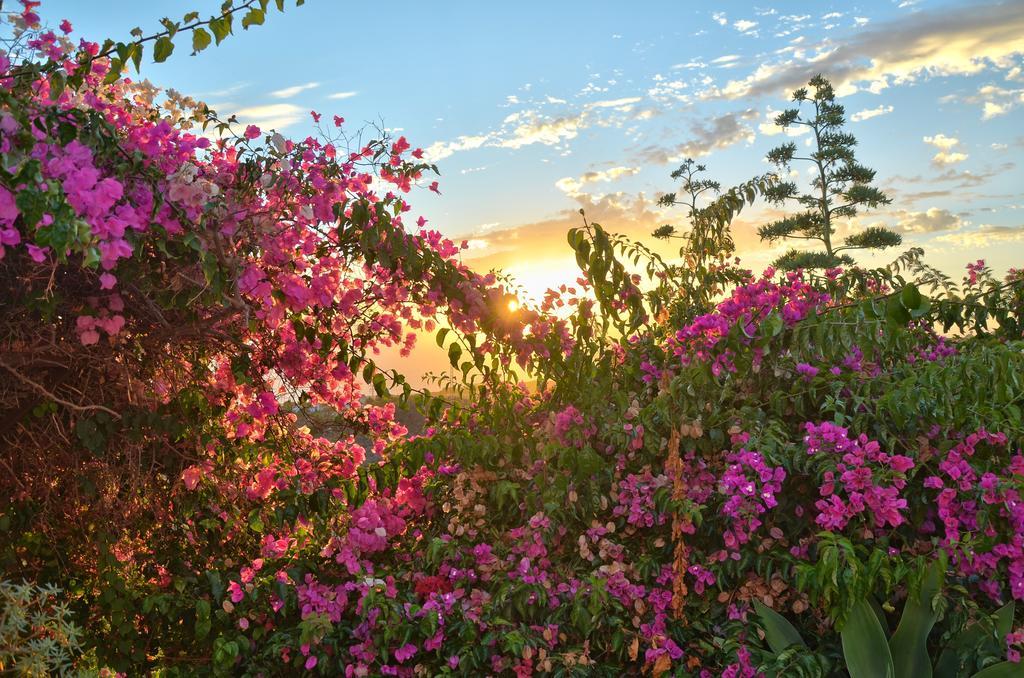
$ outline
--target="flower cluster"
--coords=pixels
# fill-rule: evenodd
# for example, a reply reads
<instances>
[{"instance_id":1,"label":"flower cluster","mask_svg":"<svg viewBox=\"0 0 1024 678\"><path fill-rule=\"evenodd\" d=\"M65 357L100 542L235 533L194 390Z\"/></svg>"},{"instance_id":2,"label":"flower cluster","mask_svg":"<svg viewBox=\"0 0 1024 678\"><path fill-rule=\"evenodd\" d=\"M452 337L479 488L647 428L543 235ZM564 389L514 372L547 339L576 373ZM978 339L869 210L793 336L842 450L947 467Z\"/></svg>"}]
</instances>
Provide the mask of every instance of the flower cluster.
<instances>
[{"instance_id":1,"label":"flower cluster","mask_svg":"<svg viewBox=\"0 0 1024 678\"><path fill-rule=\"evenodd\" d=\"M717 554L717 558L722 561L728 557L738 561L740 548L748 542L763 523L761 516L778 505L777 495L781 490L787 473L783 467L770 467L760 453L742 448L725 456L727 465L718 483L719 492L726 497L719 511L730 520L729 526L722 534L725 549Z\"/></svg>"},{"instance_id":2,"label":"flower cluster","mask_svg":"<svg viewBox=\"0 0 1024 678\"><path fill-rule=\"evenodd\" d=\"M897 527L905 521L903 513L908 503L900 494L907 483L906 473L915 467L914 461L903 455L884 453L877 441L869 440L866 434L851 438L846 428L827 422L816 424L807 422L805 442L809 455L822 455L821 462L827 469L823 474L823 481L819 488L821 498L814 503L818 513L815 519L820 526L831 531L841 531L851 519L866 513L870 523L878 527Z\"/></svg>"}]
</instances>

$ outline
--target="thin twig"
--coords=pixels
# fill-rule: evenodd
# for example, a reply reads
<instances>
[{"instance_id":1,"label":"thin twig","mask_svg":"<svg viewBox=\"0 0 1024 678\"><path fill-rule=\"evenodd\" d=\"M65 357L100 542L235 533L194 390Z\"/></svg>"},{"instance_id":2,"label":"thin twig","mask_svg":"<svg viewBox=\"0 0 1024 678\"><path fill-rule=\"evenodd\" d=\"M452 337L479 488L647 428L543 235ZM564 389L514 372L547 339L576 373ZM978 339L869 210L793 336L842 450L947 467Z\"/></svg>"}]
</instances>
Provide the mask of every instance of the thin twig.
<instances>
[{"instance_id":1,"label":"thin twig","mask_svg":"<svg viewBox=\"0 0 1024 678\"><path fill-rule=\"evenodd\" d=\"M57 403L75 411L102 411L107 413L119 420L122 418L120 414L102 405L79 405L63 399L55 395L45 387L37 382L27 377L0 359L0 367L6 370L19 380L35 389L36 391Z\"/></svg>"}]
</instances>

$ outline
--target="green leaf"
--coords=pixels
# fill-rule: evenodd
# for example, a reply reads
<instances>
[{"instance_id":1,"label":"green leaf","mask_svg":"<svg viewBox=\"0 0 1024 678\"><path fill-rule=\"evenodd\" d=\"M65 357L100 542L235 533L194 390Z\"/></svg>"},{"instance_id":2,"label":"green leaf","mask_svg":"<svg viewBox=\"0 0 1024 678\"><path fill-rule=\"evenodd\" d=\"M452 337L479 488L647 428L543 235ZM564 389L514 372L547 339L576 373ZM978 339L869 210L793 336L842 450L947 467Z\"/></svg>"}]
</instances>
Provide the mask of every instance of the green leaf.
<instances>
[{"instance_id":1,"label":"green leaf","mask_svg":"<svg viewBox=\"0 0 1024 678\"><path fill-rule=\"evenodd\" d=\"M911 320L911 316L904 306L900 298L893 296L888 299L886 306L886 315L889 321L900 327L904 327Z\"/></svg>"},{"instance_id":2,"label":"green leaf","mask_svg":"<svg viewBox=\"0 0 1024 678\"><path fill-rule=\"evenodd\" d=\"M972 678L1020 678L1024 677L1024 663L1016 663L1005 661L986 668L974 674Z\"/></svg>"},{"instance_id":3,"label":"green leaf","mask_svg":"<svg viewBox=\"0 0 1024 678\"><path fill-rule=\"evenodd\" d=\"M959 634L943 651L935 665L934 675L938 678L956 678L961 675L963 659L960 655L980 651L987 645L992 653L998 653L1001 649L990 633L986 632L987 623L976 623L967 625ZM1010 601L994 613L995 623L995 634L1001 641L1012 629L1015 606L1014 601Z\"/></svg>"},{"instance_id":4,"label":"green leaf","mask_svg":"<svg viewBox=\"0 0 1024 678\"><path fill-rule=\"evenodd\" d=\"M908 596L898 627L889 642L889 645L897 678L932 678L932 663L927 647L927 639L938 617L932 606L933 600L940 590L943 576L941 565L934 561L927 569L918 596Z\"/></svg>"},{"instance_id":5,"label":"green leaf","mask_svg":"<svg viewBox=\"0 0 1024 678\"><path fill-rule=\"evenodd\" d=\"M458 343L453 343L448 350L448 356L452 366L458 368L459 364L459 360L462 354L462 350Z\"/></svg>"},{"instance_id":6,"label":"green leaf","mask_svg":"<svg viewBox=\"0 0 1024 678\"><path fill-rule=\"evenodd\" d=\"M193 32L192 43L194 52L199 53L211 44L212 38L208 31L201 27L197 27Z\"/></svg>"},{"instance_id":7,"label":"green leaf","mask_svg":"<svg viewBox=\"0 0 1024 678\"><path fill-rule=\"evenodd\" d=\"M137 73L141 70L141 64L144 48L141 43L134 43L129 50L130 57Z\"/></svg>"},{"instance_id":8,"label":"green leaf","mask_svg":"<svg viewBox=\"0 0 1024 678\"><path fill-rule=\"evenodd\" d=\"M436 338L436 342L439 348L440 346L442 349L446 338L450 331L450 328L442 328L438 330Z\"/></svg>"},{"instance_id":9,"label":"green leaf","mask_svg":"<svg viewBox=\"0 0 1024 678\"><path fill-rule=\"evenodd\" d=\"M155 63L163 63L171 55L174 49L174 45L169 37L164 36L158 39L154 45L153 58Z\"/></svg>"},{"instance_id":10,"label":"green leaf","mask_svg":"<svg viewBox=\"0 0 1024 678\"><path fill-rule=\"evenodd\" d=\"M903 287L900 296L902 304L908 311L912 311L920 307L923 298L915 284L911 283Z\"/></svg>"},{"instance_id":11,"label":"green leaf","mask_svg":"<svg viewBox=\"0 0 1024 678\"><path fill-rule=\"evenodd\" d=\"M244 16L241 22L243 29L247 30L250 25L262 25L264 22L264 13L261 9L253 8Z\"/></svg>"},{"instance_id":12,"label":"green leaf","mask_svg":"<svg viewBox=\"0 0 1024 678\"><path fill-rule=\"evenodd\" d=\"M209 26L213 33L215 38L216 44L219 45L223 40L230 33L231 29L230 20L224 17L219 17L210 21Z\"/></svg>"},{"instance_id":13,"label":"green leaf","mask_svg":"<svg viewBox=\"0 0 1024 678\"><path fill-rule=\"evenodd\" d=\"M1002 641L1006 635L1011 632L1013 624L1015 609L1015 601L1012 600L995 612L996 621L995 626L996 633Z\"/></svg>"},{"instance_id":14,"label":"green leaf","mask_svg":"<svg viewBox=\"0 0 1024 678\"><path fill-rule=\"evenodd\" d=\"M64 91L66 83L66 79L64 73L60 71L55 71L50 77L49 83L50 85L50 99L56 101Z\"/></svg>"},{"instance_id":15,"label":"green leaf","mask_svg":"<svg viewBox=\"0 0 1024 678\"><path fill-rule=\"evenodd\" d=\"M211 618L210 620L211 609L210 602L204 599L199 599L196 603L196 615L195 636L197 640L201 640L207 636L211 629Z\"/></svg>"},{"instance_id":16,"label":"green leaf","mask_svg":"<svg viewBox=\"0 0 1024 678\"><path fill-rule=\"evenodd\" d=\"M895 678L894 663L883 631L867 600L861 600L854 605L841 632L842 647L847 670L852 678Z\"/></svg>"},{"instance_id":17,"label":"green leaf","mask_svg":"<svg viewBox=\"0 0 1024 678\"><path fill-rule=\"evenodd\" d=\"M777 655L791 645L806 645L796 628L780 614L764 605L754 598L753 603L765 633L765 637L770 647Z\"/></svg>"}]
</instances>

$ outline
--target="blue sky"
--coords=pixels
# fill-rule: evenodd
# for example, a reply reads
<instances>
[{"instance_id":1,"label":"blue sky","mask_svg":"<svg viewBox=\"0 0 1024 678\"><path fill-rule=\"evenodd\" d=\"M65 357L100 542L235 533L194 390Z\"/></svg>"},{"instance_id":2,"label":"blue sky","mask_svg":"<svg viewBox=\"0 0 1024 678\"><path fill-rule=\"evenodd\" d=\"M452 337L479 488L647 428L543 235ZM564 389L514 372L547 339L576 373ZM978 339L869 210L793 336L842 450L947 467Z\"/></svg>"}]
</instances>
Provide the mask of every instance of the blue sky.
<instances>
[{"instance_id":1,"label":"blue sky","mask_svg":"<svg viewBox=\"0 0 1024 678\"><path fill-rule=\"evenodd\" d=\"M166 64L144 64L142 76L204 100L220 112L301 138L312 131L308 110L343 115L353 127L377 120L428 150L441 167L441 197L422 190L413 199L414 209L446 234L472 241L468 256L484 269L499 265L517 275L533 291L575 276L564 240L565 229L579 223L579 207L610 229L640 237L679 216L654 205L657 194L675 188L667 175L685 155L698 157L725 186L766 171L764 152L786 139L771 123L772 114L786 106L789 91L819 70L838 85L863 162L878 170L878 183L894 198L890 208L865 214L844 228L849 232L880 221L901 230L908 245L925 246L926 260L958 275L965 262L984 256L998 269L1024 265L1024 172L1019 165L1024 139L1024 0L997 3L926 0L878 0L856 4L815 2L714 3L530 2L355 3L309 0L304 7L269 12L265 25L241 32L197 57L189 57L186 41ZM81 37L125 37L136 24L149 33L162 15L177 18L191 8L212 14L220 2L154 2L46 0L41 15L52 25L67 16ZM766 205L745 213L734 228L744 261L759 269L779 253L757 242L755 225L780 213ZM860 261L880 265L896 256L887 252Z\"/></svg>"}]
</instances>

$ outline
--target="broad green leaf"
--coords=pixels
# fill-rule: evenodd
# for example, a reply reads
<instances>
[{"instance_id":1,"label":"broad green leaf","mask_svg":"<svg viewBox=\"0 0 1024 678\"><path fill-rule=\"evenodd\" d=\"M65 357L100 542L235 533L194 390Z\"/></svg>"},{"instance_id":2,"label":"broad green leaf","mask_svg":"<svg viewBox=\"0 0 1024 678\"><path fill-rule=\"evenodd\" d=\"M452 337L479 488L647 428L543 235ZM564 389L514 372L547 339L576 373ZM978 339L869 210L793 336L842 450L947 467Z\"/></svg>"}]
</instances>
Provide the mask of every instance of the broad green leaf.
<instances>
[{"instance_id":1,"label":"broad green leaf","mask_svg":"<svg viewBox=\"0 0 1024 678\"><path fill-rule=\"evenodd\" d=\"M171 55L174 49L174 45L169 37L164 36L158 39L154 45L153 58L155 63L162 63Z\"/></svg>"},{"instance_id":2,"label":"broad green leaf","mask_svg":"<svg viewBox=\"0 0 1024 678\"><path fill-rule=\"evenodd\" d=\"M243 28L247 30L250 25L262 25L264 22L264 12L257 8L253 8L244 16L241 23Z\"/></svg>"},{"instance_id":3,"label":"broad green leaf","mask_svg":"<svg viewBox=\"0 0 1024 678\"><path fill-rule=\"evenodd\" d=\"M209 601L201 599L196 601L196 615L195 636L197 640L201 640L207 636L211 629L211 621L210 617L211 611L211 607Z\"/></svg>"},{"instance_id":4,"label":"broad green leaf","mask_svg":"<svg viewBox=\"0 0 1024 678\"><path fill-rule=\"evenodd\" d=\"M223 17L222 17L209 21L209 26L214 36L216 44L219 45L230 32L231 28L230 19Z\"/></svg>"},{"instance_id":5,"label":"broad green leaf","mask_svg":"<svg viewBox=\"0 0 1024 678\"><path fill-rule=\"evenodd\" d=\"M927 639L937 619L937 614L932 608L933 599L940 591L943 575L940 564L934 561L927 569L918 595L908 597L898 626L889 643L897 678L932 678L932 661L927 648Z\"/></svg>"},{"instance_id":6,"label":"broad green leaf","mask_svg":"<svg viewBox=\"0 0 1024 678\"><path fill-rule=\"evenodd\" d=\"M888 638L889 634L889 630L884 610L873 596L868 600L883 630L883 632ZM841 422L837 421L837 425L843 425ZM838 415L842 413L837 413Z\"/></svg>"},{"instance_id":7,"label":"broad green leaf","mask_svg":"<svg viewBox=\"0 0 1024 678\"><path fill-rule=\"evenodd\" d=\"M995 626L996 633L1002 642L1005 636L1011 632L1013 624L1015 609L1015 601L1012 600L995 612L996 621Z\"/></svg>"},{"instance_id":8,"label":"broad green leaf","mask_svg":"<svg viewBox=\"0 0 1024 678\"><path fill-rule=\"evenodd\" d=\"M865 599L855 604L841 632L842 647L847 670L852 678L895 678L894 663L883 630L869 604Z\"/></svg>"},{"instance_id":9,"label":"broad green leaf","mask_svg":"<svg viewBox=\"0 0 1024 678\"><path fill-rule=\"evenodd\" d=\"M197 27L193 32L192 44L194 52L199 53L211 44L212 38L208 31L201 27Z\"/></svg>"},{"instance_id":10,"label":"broad green leaf","mask_svg":"<svg viewBox=\"0 0 1024 678\"><path fill-rule=\"evenodd\" d=\"M913 284L909 284L903 287L900 296L902 304L908 311L912 311L920 307L922 300L922 296L917 287Z\"/></svg>"},{"instance_id":11,"label":"broad green leaf","mask_svg":"<svg viewBox=\"0 0 1024 678\"><path fill-rule=\"evenodd\" d=\"M436 342L438 346L443 348L444 343L447 336L450 331L450 328L442 328L438 330L436 338Z\"/></svg>"},{"instance_id":12,"label":"broad green leaf","mask_svg":"<svg viewBox=\"0 0 1024 678\"><path fill-rule=\"evenodd\" d=\"M777 654L781 652L791 645L806 645L796 628L780 614L755 599L753 603L765 633L765 638L773 652Z\"/></svg>"},{"instance_id":13,"label":"broad green leaf","mask_svg":"<svg viewBox=\"0 0 1024 678\"><path fill-rule=\"evenodd\" d=\"M974 674L971 678L1020 678L1024 677L1024 662L1016 663L1005 661L986 668Z\"/></svg>"},{"instance_id":14,"label":"broad green leaf","mask_svg":"<svg viewBox=\"0 0 1024 678\"><path fill-rule=\"evenodd\" d=\"M448 348L448 353L449 359L453 367L458 368L459 364L459 360L462 354L462 350L458 343L454 343Z\"/></svg>"}]
</instances>

